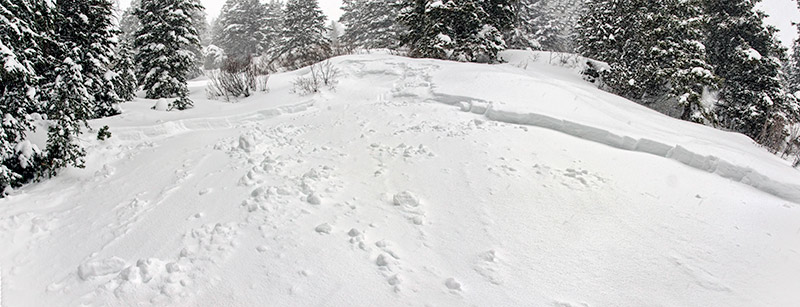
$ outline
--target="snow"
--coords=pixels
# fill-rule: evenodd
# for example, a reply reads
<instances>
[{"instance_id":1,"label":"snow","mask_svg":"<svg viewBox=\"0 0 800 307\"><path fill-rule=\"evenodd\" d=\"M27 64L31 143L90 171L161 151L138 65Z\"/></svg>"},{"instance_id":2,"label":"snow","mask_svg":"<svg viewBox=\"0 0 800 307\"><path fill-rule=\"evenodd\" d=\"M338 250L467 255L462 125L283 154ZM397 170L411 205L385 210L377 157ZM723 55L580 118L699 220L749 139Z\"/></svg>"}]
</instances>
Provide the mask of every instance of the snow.
<instances>
[{"instance_id":1,"label":"snow","mask_svg":"<svg viewBox=\"0 0 800 307\"><path fill-rule=\"evenodd\" d=\"M40 153L39 147L35 144L33 144L28 140L24 140L20 142L15 146L15 152L18 153L19 165L25 168L29 167L34 154Z\"/></svg>"},{"instance_id":2,"label":"snow","mask_svg":"<svg viewBox=\"0 0 800 307\"><path fill-rule=\"evenodd\" d=\"M29 73L30 71L26 66L19 62L14 52L0 40L0 55L4 63L3 70L10 72Z\"/></svg>"},{"instance_id":3,"label":"snow","mask_svg":"<svg viewBox=\"0 0 800 307\"><path fill-rule=\"evenodd\" d=\"M90 261L80 265L78 268L78 275L81 279L86 280L90 279L90 278L102 276L119 273L127 267L125 260L117 257L113 257L107 259Z\"/></svg>"},{"instance_id":4,"label":"snow","mask_svg":"<svg viewBox=\"0 0 800 307\"><path fill-rule=\"evenodd\" d=\"M258 93L235 104L205 99L206 78L189 82L194 108L177 113L151 110L158 101L141 99L122 105L122 115L89 122L94 127L110 126L112 137L102 142L89 132L81 140L88 152L86 169L69 169L54 178L13 191L0 202L0 258L4 305L12 306L133 305L280 306L339 305L354 306L644 306L796 306L800 300L799 288L800 214L797 171L743 136L675 120L603 91L581 79L579 58L564 67L548 63L548 54L516 51L503 53L507 65L470 64L376 54L336 57L332 61L341 71L338 87L308 97L291 94L291 83L303 70L272 75L269 93Z\"/></svg>"},{"instance_id":5,"label":"snow","mask_svg":"<svg viewBox=\"0 0 800 307\"><path fill-rule=\"evenodd\" d=\"M447 44L452 43L452 39L447 35L442 33L439 33L437 36L437 40L441 41L442 42Z\"/></svg>"},{"instance_id":6,"label":"snow","mask_svg":"<svg viewBox=\"0 0 800 307\"><path fill-rule=\"evenodd\" d=\"M762 55L756 50L752 48L750 48L746 50L742 50L742 52L746 55L749 60L754 61L758 61L762 59Z\"/></svg>"}]
</instances>

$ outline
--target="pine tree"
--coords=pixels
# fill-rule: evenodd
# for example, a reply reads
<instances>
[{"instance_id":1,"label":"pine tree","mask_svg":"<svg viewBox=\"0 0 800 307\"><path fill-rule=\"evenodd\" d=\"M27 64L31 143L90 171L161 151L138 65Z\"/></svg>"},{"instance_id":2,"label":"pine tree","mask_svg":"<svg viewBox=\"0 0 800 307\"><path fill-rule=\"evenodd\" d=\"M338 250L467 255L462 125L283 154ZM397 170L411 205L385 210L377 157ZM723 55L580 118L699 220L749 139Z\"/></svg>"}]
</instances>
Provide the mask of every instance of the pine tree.
<instances>
[{"instance_id":1,"label":"pine tree","mask_svg":"<svg viewBox=\"0 0 800 307\"><path fill-rule=\"evenodd\" d=\"M262 54L264 51L264 42L267 38L265 23L266 13L265 6L260 3L259 0L227 0L223 7L218 21L220 29L214 41L216 45L223 48L229 57L239 59L245 59Z\"/></svg>"},{"instance_id":2,"label":"pine tree","mask_svg":"<svg viewBox=\"0 0 800 307\"><path fill-rule=\"evenodd\" d=\"M505 34L506 42L508 43L508 47L516 49L525 49L540 50L544 49L543 45L543 41L554 38L557 32L553 24L555 17L546 15L545 4L545 0L520 0L515 3L515 14L514 28Z\"/></svg>"},{"instance_id":3,"label":"pine tree","mask_svg":"<svg viewBox=\"0 0 800 307\"><path fill-rule=\"evenodd\" d=\"M399 44L399 37L401 29L400 25L396 21L399 13L398 6L394 5L385 0L345 0L341 8L343 12L339 22L345 26L345 31L341 38L341 44L349 49L354 49L361 48L365 49L386 48L396 48Z\"/></svg>"},{"instance_id":4,"label":"pine tree","mask_svg":"<svg viewBox=\"0 0 800 307\"><path fill-rule=\"evenodd\" d=\"M575 40L577 34L576 32L576 28L585 0L556 0L550 7L550 15L556 16L556 27L560 32L552 47L554 50L562 52L574 52L576 47Z\"/></svg>"},{"instance_id":5,"label":"pine tree","mask_svg":"<svg viewBox=\"0 0 800 307\"><path fill-rule=\"evenodd\" d=\"M13 0L0 0L0 68L0 117L4 119L0 125L0 174L0 195L4 194L7 188L17 186L31 179L36 171L35 162L42 153L26 140L26 132L33 129L31 114L37 110L38 87L41 78L37 73L36 67L41 65L44 60L41 43L48 22L40 19L52 15L43 1Z\"/></svg>"},{"instance_id":6,"label":"pine tree","mask_svg":"<svg viewBox=\"0 0 800 307\"><path fill-rule=\"evenodd\" d=\"M331 55L330 41L327 36L327 29L325 26L325 17L320 8L317 0L291 0L286 3L286 7L284 11L284 26L281 33L281 42L273 56L285 67L294 69L309 65L324 59Z\"/></svg>"},{"instance_id":7,"label":"pine tree","mask_svg":"<svg viewBox=\"0 0 800 307\"><path fill-rule=\"evenodd\" d=\"M265 15L263 24L264 30L262 31L266 37L262 43L262 48L267 56L272 59L277 51L277 49L280 45L282 32L284 25L283 15L284 11L282 2L278 0L273 0L266 4L265 11Z\"/></svg>"},{"instance_id":8,"label":"pine tree","mask_svg":"<svg viewBox=\"0 0 800 307\"><path fill-rule=\"evenodd\" d=\"M340 55L344 53L343 48L344 50L341 40L342 33L341 29L341 25L336 21L332 20L328 28L328 33L327 35L329 39L331 46L332 51L331 55Z\"/></svg>"},{"instance_id":9,"label":"pine tree","mask_svg":"<svg viewBox=\"0 0 800 307\"><path fill-rule=\"evenodd\" d=\"M574 0L519 0L514 3L516 13L513 28L506 33L506 40L510 48L557 51L562 52L570 52L573 48L573 36L574 24L582 1Z\"/></svg>"},{"instance_id":10,"label":"pine tree","mask_svg":"<svg viewBox=\"0 0 800 307\"><path fill-rule=\"evenodd\" d=\"M208 28L207 15L204 8L201 7L201 9L193 11L191 15L192 23L197 32L198 44L190 45L189 50L194 54L194 63L187 74L187 79L193 79L202 76L203 72L202 68L205 60L203 50L203 37L208 35L210 31Z\"/></svg>"},{"instance_id":11,"label":"pine tree","mask_svg":"<svg viewBox=\"0 0 800 307\"><path fill-rule=\"evenodd\" d=\"M628 21L627 16L630 15L630 9L624 6L625 2L617 0L586 0L585 9L579 21L577 32L577 37L578 51L581 55L598 60L610 63L618 61L623 48L626 35L630 35L628 31L631 25Z\"/></svg>"},{"instance_id":12,"label":"pine tree","mask_svg":"<svg viewBox=\"0 0 800 307\"><path fill-rule=\"evenodd\" d=\"M196 65L195 55L191 50L199 45L199 39L192 21L192 13L203 8L196 0L143 0L140 9L135 11L135 15L142 21L142 27L136 33L135 45L138 50L135 61L141 65L138 74L139 82L147 92L145 97L149 99L170 98L178 98L170 105L170 109L177 109L182 110L192 106L191 100L187 97L189 92L186 81L187 75Z\"/></svg>"},{"instance_id":13,"label":"pine tree","mask_svg":"<svg viewBox=\"0 0 800 307\"><path fill-rule=\"evenodd\" d=\"M578 46L582 55L606 62L611 66L603 75L603 81L613 92L644 104L649 104L663 112L687 120L702 122L713 122L714 118L702 104L702 93L704 88L713 86L716 80L706 59L705 49L702 44L702 25L700 19L701 8L697 2L680 0L591 0L586 3L587 11L580 21L578 32Z\"/></svg>"},{"instance_id":14,"label":"pine tree","mask_svg":"<svg viewBox=\"0 0 800 307\"><path fill-rule=\"evenodd\" d=\"M217 46L212 44L204 48L204 62L203 67L207 70L213 70L221 68L227 58L223 49Z\"/></svg>"},{"instance_id":15,"label":"pine tree","mask_svg":"<svg viewBox=\"0 0 800 307\"><path fill-rule=\"evenodd\" d=\"M43 176L55 176L59 169L69 166L83 167L84 163L85 150L77 142L77 138L81 133L83 126L87 126L86 120L92 117L95 111L94 94L90 93L89 79L84 77L83 71L84 67L72 59L81 56L83 52L80 48L76 47L71 50L67 50L66 57L60 65L54 70L55 80L47 86L48 100L44 110L51 122L48 131L47 156L46 167L41 170Z\"/></svg>"},{"instance_id":16,"label":"pine tree","mask_svg":"<svg viewBox=\"0 0 800 307\"><path fill-rule=\"evenodd\" d=\"M786 125L796 120L796 103L781 87L780 66L785 57L785 50L775 39L776 28L764 24L765 13L755 10L756 0L705 0L706 26L707 37L706 44L710 63L714 66L716 72L724 81L719 93L719 100L716 110L722 126L745 134L762 144L777 150L776 140L783 140L787 134Z\"/></svg>"},{"instance_id":17,"label":"pine tree","mask_svg":"<svg viewBox=\"0 0 800 307\"><path fill-rule=\"evenodd\" d=\"M785 63L784 68L784 80L785 86L790 93L797 95L800 90L800 39L795 39L793 42L790 53L788 59ZM797 31L800 35L800 24L797 24Z\"/></svg>"},{"instance_id":18,"label":"pine tree","mask_svg":"<svg viewBox=\"0 0 800 307\"><path fill-rule=\"evenodd\" d=\"M119 76L110 69L112 60L115 56L116 45L118 32L114 27L113 20L113 2L109 0L57 0L57 6L60 12L57 27L57 40L66 45L65 49L72 53L71 59L77 65L82 67L82 75L86 82L87 89L93 96L91 102L93 110L89 118L98 118L118 114L116 104L122 101L115 91L114 80Z\"/></svg>"},{"instance_id":19,"label":"pine tree","mask_svg":"<svg viewBox=\"0 0 800 307\"><path fill-rule=\"evenodd\" d=\"M212 42L212 29L207 20L207 15L204 9L193 11L191 15L192 23L197 31L197 35L201 45L189 47L189 49L195 56L195 64L187 74L187 79L195 78L202 75L202 67L204 60L202 46L206 46ZM125 44L134 45L134 39L137 32L141 29L142 25L138 17L134 14L137 9L141 7L141 0L133 0L130 6L124 11L120 20L120 43Z\"/></svg>"},{"instance_id":20,"label":"pine tree","mask_svg":"<svg viewBox=\"0 0 800 307\"><path fill-rule=\"evenodd\" d=\"M141 27L141 23L134 13L136 9L141 8L141 0L132 0L129 7L124 10L119 23L120 35L120 39L121 43L132 43L134 39L136 33Z\"/></svg>"},{"instance_id":21,"label":"pine tree","mask_svg":"<svg viewBox=\"0 0 800 307\"><path fill-rule=\"evenodd\" d=\"M116 92L122 101L130 101L134 99L136 90L138 89L138 85L136 75L136 67L133 62L133 59L135 55L130 45L131 42L127 42L119 45L111 69L116 73L117 77L113 79Z\"/></svg>"},{"instance_id":22,"label":"pine tree","mask_svg":"<svg viewBox=\"0 0 800 307\"><path fill-rule=\"evenodd\" d=\"M401 37L401 43L409 47L409 55L415 57L427 57L474 62L488 62L495 61L499 51L505 48L505 43L501 31L509 30L513 22L513 8L509 1L497 0L482 1L470 0L450 0L445 2L437 1L431 2L424 0L405 0L400 4L401 10L397 21L408 29Z\"/></svg>"}]
</instances>

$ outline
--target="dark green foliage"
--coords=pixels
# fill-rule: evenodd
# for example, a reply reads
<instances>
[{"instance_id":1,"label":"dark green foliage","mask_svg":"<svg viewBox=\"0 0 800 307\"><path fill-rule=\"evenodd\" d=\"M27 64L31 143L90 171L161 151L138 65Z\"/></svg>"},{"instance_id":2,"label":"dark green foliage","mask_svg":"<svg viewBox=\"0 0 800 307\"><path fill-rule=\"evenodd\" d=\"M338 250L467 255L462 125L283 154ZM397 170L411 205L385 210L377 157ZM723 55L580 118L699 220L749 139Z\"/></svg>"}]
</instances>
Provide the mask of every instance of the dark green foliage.
<instances>
[{"instance_id":1,"label":"dark green foliage","mask_svg":"<svg viewBox=\"0 0 800 307\"><path fill-rule=\"evenodd\" d=\"M719 92L719 101L716 111L722 126L742 133L769 147L775 147L775 139L784 139L788 132L785 126L795 121L797 116L796 101L783 91L780 73L781 62L785 59L785 50L775 39L776 29L763 23L765 14L753 8L758 1L746 0L704 0L707 19L706 24L707 39L706 44L710 63L715 67L715 72L724 80Z\"/></svg>"},{"instance_id":2,"label":"dark green foliage","mask_svg":"<svg viewBox=\"0 0 800 307\"><path fill-rule=\"evenodd\" d=\"M238 59L246 59L250 57L261 55L269 44L268 40L275 39L270 34L267 27L267 11L268 7L257 0L227 0L217 21L219 30L214 38L214 44L224 49L226 54L230 57Z\"/></svg>"},{"instance_id":3,"label":"dark green foliage","mask_svg":"<svg viewBox=\"0 0 800 307\"><path fill-rule=\"evenodd\" d=\"M716 79L708 63L702 41L703 37L700 4L694 1L670 0L591 0L586 3L586 14L581 18L578 29L578 44L580 53L585 56L606 62L610 65L610 69L602 73L603 81L613 92L644 104L666 104L666 111L675 110L673 115L685 120L700 122L713 122L714 118L706 107L702 105L703 88L714 86Z\"/></svg>"},{"instance_id":4,"label":"dark green foliage","mask_svg":"<svg viewBox=\"0 0 800 307\"><path fill-rule=\"evenodd\" d=\"M113 79L115 90L119 98L124 101L130 101L134 99L136 90L138 89L138 85L136 77L136 67L133 62L134 55L129 44L128 43L124 43L118 47L117 52L112 63L112 70L116 73L116 77Z\"/></svg>"},{"instance_id":5,"label":"dark green foliage","mask_svg":"<svg viewBox=\"0 0 800 307\"><path fill-rule=\"evenodd\" d=\"M113 3L109 0L57 0L57 5L59 12L58 24L56 33L57 41L66 44L63 48L66 54L58 58L69 57L81 70L88 92L92 94L91 104L92 110L88 118L99 118L118 114L115 105L122 101L116 92L114 84L118 75L111 70L111 62L115 55L117 30L114 29L113 20Z\"/></svg>"},{"instance_id":6,"label":"dark green foliage","mask_svg":"<svg viewBox=\"0 0 800 307\"><path fill-rule=\"evenodd\" d=\"M109 126L105 125L98 131L97 135L97 139L101 141L103 141L109 138L111 138L112 134L111 134Z\"/></svg>"},{"instance_id":7,"label":"dark green foliage","mask_svg":"<svg viewBox=\"0 0 800 307\"><path fill-rule=\"evenodd\" d=\"M344 14L340 17L340 21L345 27L345 31L341 38L341 42L346 48L350 49L365 48L363 49L386 48L396 48L399 44L398 40L401 28L397 23L398 7L390 1L382 0L344 0L342 8Z\"/></svg>"},{"instance_id":8,"label":"dark green foliage","mask_svg":"<svg viewBox=\"0 0 800 307\"><path fill-rule=\"evenodd\" d=\"M120 43L132 43L134 39L136 33L141 27L141 23L134 13L136 9L140 8L141 4L141 0L132 0L129 7L124 10L119 22L120 34Z\"/></svg>"},{"instance_id":9,"label":"dark green foliage","mask_svg":"<svg viewBox=\"0 0 800 307\"><path fill-rule=\"evenodd\" d=\"M431 1L421 0L403 0L400 4L400 14L397 21L408 30L401 36L401 43L409 48L409 55L413 57L425 57L474 62L491 62L496 60L498 52L506 47L501 31L506 31L511 28L514 16L510 2L499 0L486 1L468 0Z\"/></svg>"},{"instance_id":10,"label":"dark green foliage","mask_svg":"<svg viewBox=\"0 0 800 307\"><path fill-rule=\"evenodd\" d=\"M581 1L577 0L520 0L513 3L515 12L514 27L504 35L509 48L571 52L574 44L573 32Z\"/></svg>"},{"instance_id":11,"label":"dark green foliage","mask_svg":"<svg viewBox=\"0 0 800 307\"><path fill-rule=\"evenodd\" d=\"M309 65L322 60L330 56L332 51L325 24L325 17L320 8L317 0L289 0L284 11L284 26L281 33L281 42L272 54L281 65L290 69L294 69Z\"/></svg>"},{"instance_id":12,"label":"dark green foliage","mask_svg":"<svg viewBox=\"0 0 800 307\"><path fill-rule=\"evenodd\" d=\"M0 68L0 118L4 118L0 126L0 195L10 186L17 186L30 179L35 171L32 161L41 154L25 142L26 132L33 128L31 114L37 107L37 89L41 79L35 68L42 65L46 60L42 51L41 42L44 38L41 35L43 29L49 23L41 19L49 15L41 13L48 8L41 1L15 0L0 0Z\"/></svg>"},{"instance_id":13,"label":"dark green foliage","mask_svg":"<svg viewBox=\"0 0 800 307\"><path fill-rule=\"evenodd\" d=\"M85 150L77 142L77 138L81 133L83 127L87 127L86 121L93 113L93 96L85 85L87 81L82 73L82 67L72 59L80 56L80 49L76 48L67 52L67 57L55 70L56 79L46 88L50 99L44 110L47 114L51 123L48 129L47 158L46 167L41 170L43 176L55 176L58 170L67 166L83 167L84 163Z\"/></svg>"},{"instance_id":14,"label":"dark green foliage","mask_svg":"<svg viewBox=\"0 0 800 307\"><path fill-rule=\"evenodd\" d=\"M146 98L150 99L169 98L177 98L170 105L170 109L182 110L192 106L192 102L188 97L187 76L197 65L194 51L199 45L199 38L192 19L193 13L204 8L195 0L143 0L140 9L136 10L135 14L142 23L142 28L137 31L134 45L137 49L136 61L140 66L137 75L140 83L146 91Z\"/></svg>"},{"instance_id":15,"label":"dark green foliage","mask_svg":"<svg viewBox=\"0 0 800 307\"><path fill-rule=\"evenodd\" d=\"M283 20L284 13L283 2L279 0L272 0L265 5L265 13L263 27L264 27L263 32L266 38L262 42L262 48L265 54L271 58L281 45L282 38L281 37L284 26L284 18Z\"/></svg>"}]
</instances>

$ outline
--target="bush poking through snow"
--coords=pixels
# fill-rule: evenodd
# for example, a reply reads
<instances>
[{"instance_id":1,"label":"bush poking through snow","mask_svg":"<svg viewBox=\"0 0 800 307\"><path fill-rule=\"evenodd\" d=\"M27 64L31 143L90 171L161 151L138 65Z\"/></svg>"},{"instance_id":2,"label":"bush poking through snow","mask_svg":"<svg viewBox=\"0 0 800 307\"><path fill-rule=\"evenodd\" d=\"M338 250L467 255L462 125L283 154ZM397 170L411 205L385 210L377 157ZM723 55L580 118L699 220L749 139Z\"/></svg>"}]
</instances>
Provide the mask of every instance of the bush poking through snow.
<instances>
[{"instance_id":1,"label":"bush poking through snow","mask_svg":"<svg viewBox=\"0 0 800 307\"><path fill-rule=\"evenodd\" d=\"M97 137L98 140L103 141L109 138L111 138L111 132L109 131L109 127L108 125L104 125L98 132Z\"/></svg>"},{"instance_id":2,"label":"bush poking through snow","mask_svg":"<svg viewBox=\"0 0 800 307\"><path fill-rule=\"evenodd\" d=\"M223 97L225 101L229 101L238 97L249 97L254 91L268 91L267 85L269 78L268 70L261 64L255 62L252 58L242 59L228 58L219 71L208 72L208 76L210 80L207 90L207 95L211 98Z\"/></svg>"},{"instance_id":3,"label":"bush poking through snow","mask_svg":"<svg viewBox=\"0 0 800 307\"><path fill-rule=\"evenodd\" d=\"M327 61L310 66L310 74L306 76L297 77L293 82L292 92L302 95L306 95L319 92L324 85L333 91L338 83L338 78L340 71L329 60Z\"/></svg>"}]
</instances>

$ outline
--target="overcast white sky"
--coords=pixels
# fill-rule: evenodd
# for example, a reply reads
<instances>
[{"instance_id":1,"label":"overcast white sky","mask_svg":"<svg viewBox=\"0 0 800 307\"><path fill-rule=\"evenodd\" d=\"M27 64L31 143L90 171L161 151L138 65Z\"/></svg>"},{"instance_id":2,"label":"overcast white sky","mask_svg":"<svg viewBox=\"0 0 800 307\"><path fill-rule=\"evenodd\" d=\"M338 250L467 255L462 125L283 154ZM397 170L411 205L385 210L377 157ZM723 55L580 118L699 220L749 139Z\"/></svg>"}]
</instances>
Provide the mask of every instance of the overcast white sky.
<instances>
[{"instance_id":1,"label":"overcast white sky","mask_svg":"<svg viewBox=\"0 0 800 307\"><path fill-rule=\"evenodd\" d=\"M792 26L792 22L800 22L800 10L798 10L796 0L764 0L759 4L759 8L766 12L769 16L767 22L775 26L781 30L779 37L781 41L785 46L790 47L792 42L797 36L797 32L796 27Z\"/></svg>"},{"instance_id":2,"label":"overcast white sky","mask_svg":"<svg viewBox=\"0 0 800 307\"><path fill-rule=\"evenodd\" d=\"M796 28L792 26L792 22L800 22L800 12L797 7L797 0L764 0L759 4L759 8L767 12L770 16L767 22L776 26L781 30L779 36L784 45L789 46L797 35ZM319 0L321 8L328 17L328 21L333 20L337 20L342 13L340 9L341 4L341 0ZM200 0L205 7L210 18L214 18L218 16L225 0ZM118 0L122 9L126 8L129 4L131 0Z\"/></svg>"}]
</instances>

